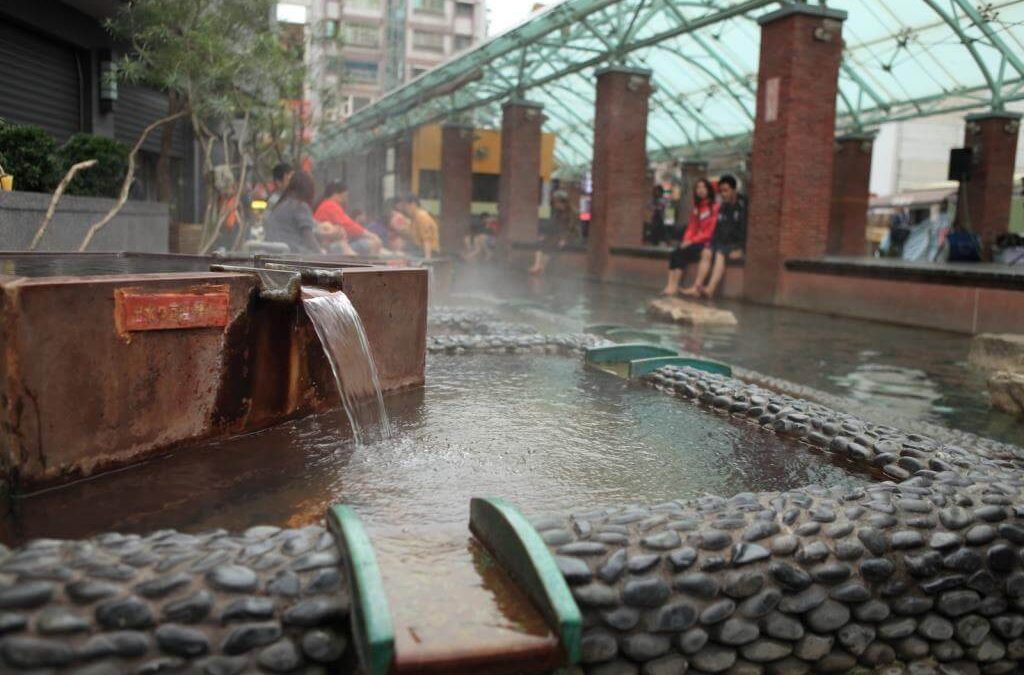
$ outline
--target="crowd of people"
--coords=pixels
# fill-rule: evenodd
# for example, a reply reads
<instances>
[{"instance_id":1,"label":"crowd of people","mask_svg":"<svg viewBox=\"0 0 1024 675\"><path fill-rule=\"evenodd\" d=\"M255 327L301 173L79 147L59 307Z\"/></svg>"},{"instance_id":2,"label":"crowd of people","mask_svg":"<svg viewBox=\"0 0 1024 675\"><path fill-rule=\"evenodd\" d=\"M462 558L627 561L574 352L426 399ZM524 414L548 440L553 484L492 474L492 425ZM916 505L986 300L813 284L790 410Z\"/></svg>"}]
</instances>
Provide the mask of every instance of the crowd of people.
<instances>
[{"instance_id":1,"label":"crowd of people","mask_svg":"<svg viewBox=\"0 0 1024 675\"><path fill-rule=\"evenodd\" d=\"M286 244L292 253L317 254L336 253L353 256L374 256L398 254L412 255L429 259L440 252L438 226L432 215L421 206L417 196L411 194L389 200L386 216L377 222L367 222L364 211L356 210L349 214L348 189L343 181L328 180L322 195L317 200L314 178L306 171L297 171L284 163L274 168L272 192L267 200L268 210L264 220L264 241Z\"/></svg>"},{"instance_id":2,"label":"crowd of people","mask_svg":"<svg viewBox=\"0 0 1024 675\"><path fill-rule=\"evenodd\" d=\"M318 200L314 180L308 172L282 164L274 168L274 180L264 221L264 240L286 244L291 252L309 254L335 253L352 256L411 255L428 259L441 253L438 224L413 193L388 200L383 217L368 222L364 211L350 210L348 188L342 181L328 180ZM743 258L747 231L747 203L733 175L725 174L715 183L702 177L694 185L688 220L682 234L666 224L665 212L667 201L663 187L655 186L645 219L645 240L676 244L669 256L669 274L662 295L712 298L721 284L728 261ZM543 274L555 255L569 244L582 240L581 219L566 190L555 184L550 197L550 218L541 227L539 244L528 272L532 275ZM500 231L499 218L488 212L474 217L467 228L460 257L467 261L492 259ZM681 288L687 267L695 264L698 268L691 284Z\"/></svg>"}]
</instances>

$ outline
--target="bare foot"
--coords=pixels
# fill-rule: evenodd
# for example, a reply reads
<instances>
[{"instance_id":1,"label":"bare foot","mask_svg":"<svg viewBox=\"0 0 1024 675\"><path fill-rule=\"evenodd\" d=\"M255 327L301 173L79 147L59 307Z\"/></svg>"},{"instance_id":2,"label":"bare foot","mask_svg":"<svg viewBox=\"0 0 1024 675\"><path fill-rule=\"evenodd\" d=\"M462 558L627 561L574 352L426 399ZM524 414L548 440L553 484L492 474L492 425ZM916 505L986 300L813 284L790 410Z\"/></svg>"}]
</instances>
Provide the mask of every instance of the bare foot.
<instances>
[{"instance_id":1,"label":"bare foot","mask_svg":"<svg viewBox=\"0 0 1024 675\"><path fill-rule=\"evenodd\" d=\"M699 288L700 295L703 299L710 300L713 298L715 291L711 289L704 287Z\"/></svg>"},{"instance_id":2,"label":"bare foot","mask_svg":"<svg viewBox=\"0 0 1024 675\"><path fill-rule=\"evenodd\" d=\"M669 287L667 287L660 292L660 296L671 296L675 295L678 291Z\"/></svg>"},{"instance_id":3,"label":"bare foot","mask_svg":"<svg viewBox=\"0 0 1024 675\"><path fill-rule=\"evenodd\" d=\"M544 270L543 268L536 267L532 267L528 270L528 274L536 276L541 274L545 271Z\"/></svg>"},{"instance_id":4,"label":"bare foot","mask_svg":"<svg viewBox=\"0 0 1024 675\"><path fill-rule=\"evenodd\" d=\"M679 291L680 294L689 297L699 298L700 292L698 287L689 287Z\"/></svg>"}]
</instances>

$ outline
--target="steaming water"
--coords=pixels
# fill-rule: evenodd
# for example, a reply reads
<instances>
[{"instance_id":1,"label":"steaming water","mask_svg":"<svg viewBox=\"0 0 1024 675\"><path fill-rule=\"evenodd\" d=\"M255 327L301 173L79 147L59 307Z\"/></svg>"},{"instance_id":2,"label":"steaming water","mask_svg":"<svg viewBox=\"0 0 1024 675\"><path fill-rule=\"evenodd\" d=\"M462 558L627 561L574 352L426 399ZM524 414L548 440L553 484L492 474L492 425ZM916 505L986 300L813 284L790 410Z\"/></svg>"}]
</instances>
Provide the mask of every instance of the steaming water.
<instances>
[{"instance_id":1,"label":"steaming water","mask_svg":"<svg viewBox=\"0 0 1024 675\"><path fill-rule=\"evenodd\" d=\"M315 288L303 288L303 304L328 357L344 408L350 421L352 433L357 443L366 444L392 437L393 431L384 402L375 362L358 312L343 292L329 292Z\"/></svg>"}]
</instances>

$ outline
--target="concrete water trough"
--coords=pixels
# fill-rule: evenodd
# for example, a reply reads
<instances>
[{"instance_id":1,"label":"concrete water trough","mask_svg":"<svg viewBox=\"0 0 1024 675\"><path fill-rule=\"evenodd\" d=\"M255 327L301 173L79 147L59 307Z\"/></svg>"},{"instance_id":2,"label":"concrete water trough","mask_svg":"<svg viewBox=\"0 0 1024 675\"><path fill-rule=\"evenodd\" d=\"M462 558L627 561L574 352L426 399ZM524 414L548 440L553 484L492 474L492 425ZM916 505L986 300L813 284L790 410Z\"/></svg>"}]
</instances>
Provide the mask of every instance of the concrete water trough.
<instances>
[{"instance_id":1,"label":"concrete water trough","mask_svg":"<svg viewBox=\"0 0 1024 675\"><path fill-rule=\"evenodd\" d=\"M300 283L313 283L344 291L360 314L377 363L383 389L390 390L423 384L429 272L422 268L376 266L352 261L127 254L46 254L0 253L0 342L4 355L1 371L0 476L9 490L19 492L66 482L128 465L197 440L247 433L298 416L338 407L339 398L328 362L297 296Z\"/></svg>"}]
</instances>

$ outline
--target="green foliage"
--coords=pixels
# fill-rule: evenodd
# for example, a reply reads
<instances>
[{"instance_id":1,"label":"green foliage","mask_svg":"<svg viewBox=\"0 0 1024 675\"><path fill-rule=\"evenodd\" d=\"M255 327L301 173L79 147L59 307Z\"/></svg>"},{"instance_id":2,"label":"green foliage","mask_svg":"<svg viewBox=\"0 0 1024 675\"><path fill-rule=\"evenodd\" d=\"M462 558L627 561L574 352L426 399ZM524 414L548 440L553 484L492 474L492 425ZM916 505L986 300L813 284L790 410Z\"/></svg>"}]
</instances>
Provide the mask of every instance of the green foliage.
<instances>
[{"instance_id":1,"label":"green foliage","mask_svg":"<svg viewBox=\"0 0 1024 675\"><path fill-rule=\"evenodd\" d=\"M59 178L54 156L57 148L56 142L47 132L38 126L0 123L0 153L6 160L1 162L5 171L14 176L15 188L22 191L45 192L52 190Z\"/></svg>"},{"instance_id":2,"label":"green foliage","mask_svg":"<svg viewBox=\"0 0 1024 675\"><path fill-rule=\"evenodd\" d=\"M107 197L117 197L120 193L128 162L129 148L116 140L80 133L72 136L56 153L62 176L73 164L95 158L99 163L91 168L78 172L66 189L67 194L86 196Z\"/></svg>"},{"instance_id":3,"label":"green foliage","mask_svg":"<svg viewBox=\"0 0 1024 675\"><path fill-rule=\"evenodd\" d=\"M282 98L301 96L304 67L284 41L270 29L270 18L277 3L273 0L136 0L123 6L109 26L114 35L129 42L132 48L117 63L118 78L179 92L199 121L213 129L221 122L229 122L248 111L254 115L266 108L276 107Z\"/></svg>"}]
</instances>

